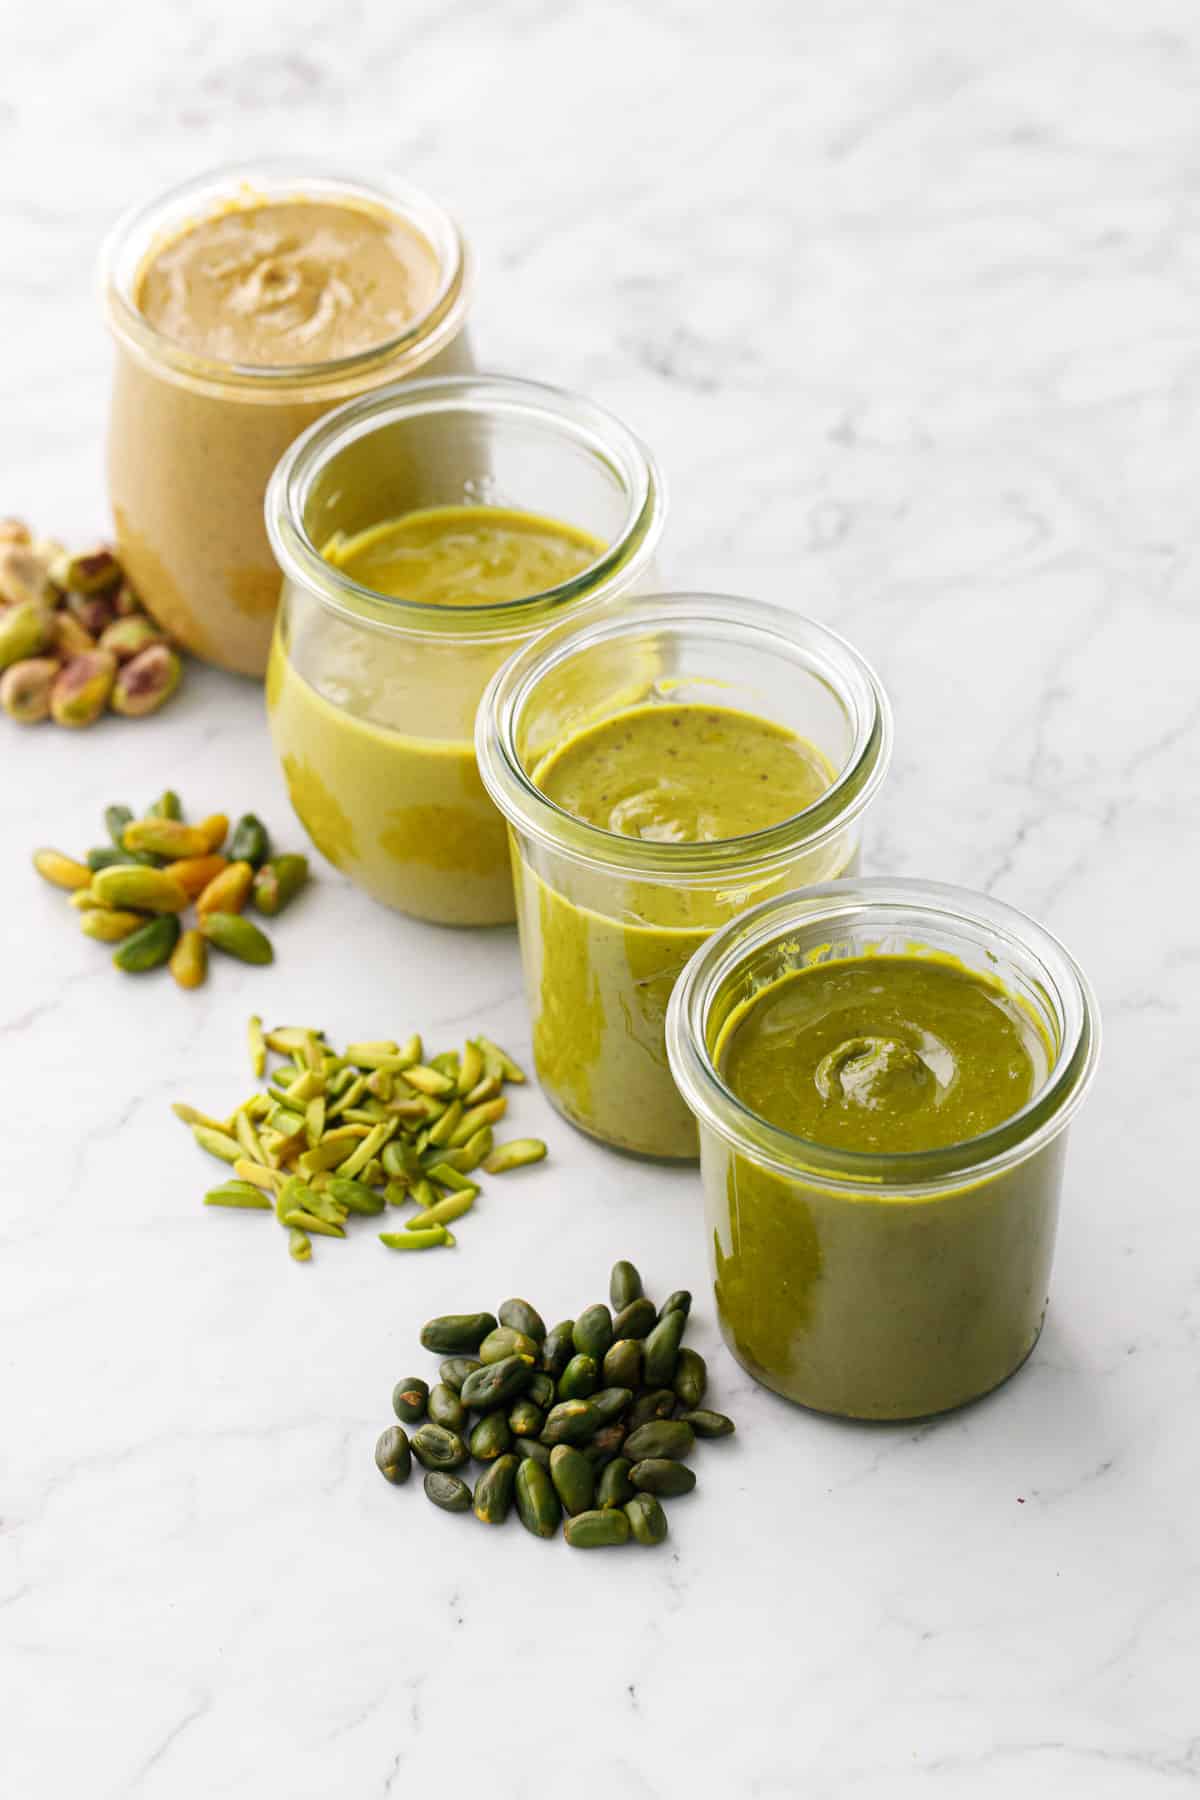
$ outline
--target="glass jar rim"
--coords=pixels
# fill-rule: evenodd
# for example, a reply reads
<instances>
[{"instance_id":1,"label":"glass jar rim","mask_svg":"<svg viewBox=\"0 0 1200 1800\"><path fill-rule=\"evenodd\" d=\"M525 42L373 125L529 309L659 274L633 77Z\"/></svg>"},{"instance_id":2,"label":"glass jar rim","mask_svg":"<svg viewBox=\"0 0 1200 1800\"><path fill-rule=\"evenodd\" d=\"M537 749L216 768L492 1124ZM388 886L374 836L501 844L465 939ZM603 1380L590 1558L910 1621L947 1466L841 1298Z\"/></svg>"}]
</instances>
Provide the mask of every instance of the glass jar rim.
<instances>
[{"instance_id":1,"label":"glass jar rim","mask_svg":"<svg viewBox=\"0 0 1200 1800\"><path fill-rule=\"evenodd\" d=\"M738 1152L786 1177L836 1192L872 1199L960 1189L1019 1165L1059 1134L1074 1116L1094 1076L1101 1044L1098 1002L1083 971L1061 942L1028 915L993 897L960 886L888 877L849 877L774 897L735 917L698 948L679 977L667 1008L666 1039L669 1063L676 1086L701 1127L713 1130ZM723 983L750 957L801 927L836 933L840 920L903 913L907 932L914 917L957 922L1035 964L1054 1005L1061 1041L1045 1082L1020 1110L980 1135L928 1151L889 1153L845 1150L824 1145L766 1122L735 1095L719 1074L708 1048L708 1009Z\"/></svg>"},{"instance_id":2,"label":"glass jar rim","mask_svg":"<svg viewBox=\"0 0 1200 1800\"><path fill-rule=\"evenodd\" d=\"M874 798L889 765L892 742L891 710L884 690L872 667L845 639L814 619L770 603L733 596L685 591L627 599L586 620L565 622L514 653L496 673L484 693L476 716L476 757L482 779L496 805L515 829L592 867L634 878L701 881L761 875L842 832ZM852 712L854 739L851 752L834 782L810 806L762 830L727 839L680 843L625 837L575 817L536 786L518 753L517 736L522 710L537 682L579 651L654 627L674 631L698 624L783 642L792 651L808 651L820 675Z\"/></svg>"},{"instance_id":3,"label":"glass jar rim","mask_svg":"<svg viewBox=\"0 0 1200 1800\"><path fill-rule=\"evenodd\" d=\"M154 366L166 366L180 381L207 390L242 389L258 398L295 400L298 390L318 389L323 395L353 392L364 374L417 354L425 362L460 330L469 296L470 260L460 231L443 207L410 183L378 183L337 169L318 172L302 157L276 156L218 166L201 173L126 211L115 223L100 248L98 275L102 303L114 333ZM438 260L440 281L429 307L404 330L368 348L343 357L307 364L264 365L227 362L189 349L154 327L133 301L132 283L157 241L166 241L212 214L223 198L235 200L245 192L248 206L283 197L366 202L404 219L428 241Z\"/></svg>"},{"instance_id":4,"label":"glass jar rim","mask_svg":"<svg viewBox=\"0 0 1200 1800\"><path fill-rule=\"evenodd\" d=\"M473 630L485 637L541 621L561 607L604 590L619 594L636 581L651 558L661 532L665 500L660 472L647 446L612 413L571 391L513 376L482 373L393 382L349 401L316 421L289 446L270 477L265 500L265 521L273 552L285 578L298 584L328 608L354 620L396 631L436 632L469 642ZM483 413L545 424L583 444L619 474L627 499L625 519L613 542L581 571L555 586L516 600L449 607L379 594L328 562L308 535L303 520L311 487L333 458L357 440L403 418L458 411Z\"/></svg>"}]
</instances>

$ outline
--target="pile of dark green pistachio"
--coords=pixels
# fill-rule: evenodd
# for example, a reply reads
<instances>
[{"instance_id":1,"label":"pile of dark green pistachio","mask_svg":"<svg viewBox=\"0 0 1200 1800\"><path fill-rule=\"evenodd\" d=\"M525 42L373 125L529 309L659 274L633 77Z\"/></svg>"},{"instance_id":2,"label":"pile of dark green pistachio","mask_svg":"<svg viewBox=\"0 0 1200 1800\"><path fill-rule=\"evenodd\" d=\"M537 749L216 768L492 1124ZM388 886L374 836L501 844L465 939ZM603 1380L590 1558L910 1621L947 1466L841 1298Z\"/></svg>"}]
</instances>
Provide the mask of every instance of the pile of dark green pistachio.
<instances>
[{"instance_id":1,"label":"pile of dark green pistachio","mask_svg":"<svg viewBox=\"0 0 1200 1800\"><path fill-rule=\"evenodd\" d=\"M575 1548L661 1543L668 1533L661 1498L689 1493L697 1480L685 1463L697 1438L724 1438L736 1429L728 1416L703 1408L708 1375L703 1357L681 1343L691 1309L691 1294L677 1290L658 1309L643 1293L641 1278L631 1262L620 1261L612 1269L609 1306L599 1302L548 1330L538 1312L524 1299L508 1299L492 1314L451 1315L430 1320L420 1334L425 1349L445 1355L434 1387L418 1377L404 1378L393 1391L393 1409L401 1423L384 1430L375 1447L376 1464L387 1480L399 1486L408 1480L414 1456L424 1468L427 1498L446 1511L474 1513L487 1524L505 1523L514 1502L521 1522L535 1537L552 1537L564 1515L563 1536ZM473 1459L485 1466L472 1491L459 1471Z\"/></svg>"}]
</instances>

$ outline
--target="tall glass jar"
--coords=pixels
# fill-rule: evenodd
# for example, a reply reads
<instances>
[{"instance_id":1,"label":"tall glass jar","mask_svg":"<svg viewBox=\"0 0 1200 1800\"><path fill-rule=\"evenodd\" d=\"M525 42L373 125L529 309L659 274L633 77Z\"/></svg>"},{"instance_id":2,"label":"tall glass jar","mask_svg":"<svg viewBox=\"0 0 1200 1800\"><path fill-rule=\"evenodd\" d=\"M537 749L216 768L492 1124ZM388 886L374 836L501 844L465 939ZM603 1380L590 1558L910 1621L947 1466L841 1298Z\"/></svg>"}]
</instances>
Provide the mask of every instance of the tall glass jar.
<instances>
[{"instance_id":1,"label":"tall glass jar","mask_svg":"<svg viewBox=\"0 0 1200 1800\"><path fill-rule=\"evenodd\" d=\"M1038 1339L1046 1307L1069 1122L1082 1101L1096 1068L1100 1031L1095 1000L1080 969L1060 944L1032 920L986 895L918 881L854 878L771 899L734 922L699 949L675 989L666 1026L671 1067L683 1099L699 1123L706 1218L719 1320L731 1352L755 1378L786 1397L819 1411L860 1419L907 1420L943 1412L989 1392L1022 1365ZM719 1071L721 1035L732 1015L763 988L795 970L848 958L935 954L999 983L1032 1023L1045 1056L1033 1096L1015 1115L968 1141L923 1152L892 1154L832 1149L766 1123L730 1092Z\"/></svg>"},{"instance_id":2,"label":"tall glass jar","mask_svg":"<svg viewBox=\"0 0 1200 1800\"><path fill-rule=\"evenodd\" d=\"M401 376L468 371L473 365L464 329L470 288L468 260L459 231L439 206L413 188L324 173L290 160L271 160L216 170L170 191L119 222L101 253L101 301L116 342L108 453L110 494L120 555L144 604L178 641L201 658L238 672L261 676L265 670L279 593L279 576L263 526L263 499L272 470L291 441L330 407ZM308 365L249 366L212 360L177 343L153 327L138 305L139 284L150 257L190 227L226 211L288 200L324 202L393 217L419 234L435 253L439 274L433 302L406 330L360 353Z\"/></svg>"},{"instance_id":3,"label":"tall glass jar","mask_svg":"<svg viewBox=\"0 0 1200 1800\"><path fill-rule=\"evenodd\" d=\"M455 926L504 923L515 915L505 824L479 781L473 741L475 711L487 682L507 657L565 615L588 615L649 579L666 503L657 469L643 445L612 414L574 395L532 382L483 375L404 383L348 405L312 428L284 455L267 496L267 529L285 580L266 691L271 727L294 807L319 850L377 899L417 917ZM321 556L318 545L417 509L484 502L547 516L586 533L604 546L590 565L552 589L503 603L443 606L386 597L360 585Z\"/></svg>"},{"instance_id":4,"label":"tall glass jar","mask_svg":"<svg viewBox=\"0 0 1200 1800\"><path fill-rule=\"evenodd\" d=\"M494 679L480 707L475 740L482 778L510 827L523 961L538 1077L548 1098L570 1121L609 1145L644 1156L685 1161L697 1156L697 1129L671 1078L663 1037L667 1006L676 978L693 952L715 929L765 896L856 867L865 810L879 789L890 757L891 715L881 685L858 653L824 626L790 611L747 599L679 594L620 603L596 619L561 626L518 654ZM659 701L712 703L779 724L814 746L831 770L831 784L811 806L769 829L714 842L667 842L618 835L569 815L539 788L535 773L547 754L581 729L629 708Z\"/></svg>"}]
</instances>

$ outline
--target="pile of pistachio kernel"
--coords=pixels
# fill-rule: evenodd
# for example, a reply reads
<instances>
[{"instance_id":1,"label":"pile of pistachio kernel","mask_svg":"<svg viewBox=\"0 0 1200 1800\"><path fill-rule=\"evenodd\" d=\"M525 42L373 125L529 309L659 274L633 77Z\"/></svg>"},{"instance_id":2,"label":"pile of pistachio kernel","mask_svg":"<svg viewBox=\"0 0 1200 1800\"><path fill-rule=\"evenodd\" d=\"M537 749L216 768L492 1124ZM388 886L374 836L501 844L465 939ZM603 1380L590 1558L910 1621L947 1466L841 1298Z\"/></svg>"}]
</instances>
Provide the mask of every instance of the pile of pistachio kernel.
<instances>
[{"instance_id":1,"label":"pile of pistachio kernel","mask_svg":"<svg viewBox=\"0 0 1200 1800\"><path fill-rule=\"evenodd\" d=\"M35 870L50 884L68 891L84 935L115 946L113 964L124 973L141 974L166 964L180 988L195 989L206 980L210 947L249 964L269 964L275 955L268 935L241 914L250 901L263 916L275 918L308 881L308 861L303 854L273 855L265 825L253 814L243 814L230 833L226 814L210 814L194 824L186 823L178 794L167 789L140 820L124 804L106 807L104 821L111 843L87 850L83 862L48 847L34 851ZM181 917L194 903L198 923L185 929Z\"/></svg>"},{"instance_id":2,"label":"pile of pistachio kernel","mask_svg":"<svg viewBox=\"0 0 1200 1800\"><path fill-rule=\"evenodd\" d=\"M547 1146L539 1139L522 1139L496 1145L492 1128L506 1113L505 1083L524 1083L525 1075L504 1050L484 1036L426 1059L421 1038L353 1043L337 1054L319 1030L285 1026L265 1031L257 1014L249 1021L248 1040L253 1073L268 1083L221 1120L181 1102L172 1107L202 1149L233 1167L231 1177L204 1195L205 1205L272 1212L289 1235L290 1254L299 1262L311 1259L312 1237L343 1238L349 1215L380 1217L388 1206L415 1206L398 1230L380 1232L380 1241L391 1250L412 1251L455 1245L449 1225L472 1209L480 1189L477 1170L497 1175L544 1159Z\"/></svg>"},{"instance_id":3,"label":"pile of pistachio kernel","mask_svg":"<svg viewBox=\"0 0 1200 1800\"><path fill-rule=\"evenodd\" d=\"M0 707L16 722L30 724L48 719L74 729L93 724L108 709L128 717L145 716L159 709L177 688L183 671L180 658L166 634L144 611L111 547L104 545L74 556L55 540L35 539L25 522L11 518L0 521Z\"/></svg>"}]
</instances>

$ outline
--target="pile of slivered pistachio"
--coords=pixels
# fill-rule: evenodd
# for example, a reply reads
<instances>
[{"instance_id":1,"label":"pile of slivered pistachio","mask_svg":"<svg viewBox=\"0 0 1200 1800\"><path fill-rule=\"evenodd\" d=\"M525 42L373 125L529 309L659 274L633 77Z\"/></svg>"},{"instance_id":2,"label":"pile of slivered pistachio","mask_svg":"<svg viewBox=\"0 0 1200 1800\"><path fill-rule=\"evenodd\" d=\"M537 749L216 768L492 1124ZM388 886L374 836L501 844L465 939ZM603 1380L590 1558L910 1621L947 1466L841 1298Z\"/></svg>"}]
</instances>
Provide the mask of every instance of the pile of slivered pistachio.
<instances>
[{"instance_id":1,"label":"pile of slivered pistachio","mask_svg":"<svg viewBox=\"0 0 1200 1800\"><path fill-rule=\"evenodd\" d=\"M521 1522L534 1537L551 1538L564 1516L563 1535L572 1548L598 1548L624 1543L657 1544L668 1534L661 1498L691 1492L697 1479L684 1462L697 1440L733 1434L733 1420L702 1406L708 1381L705 1360L682 1342L692 1303L687 1290L674 1291L659 1309L645 1297L637 1268L623 1260L611 1270L610 1307L599 1302L548 1329L526 1299L506 1299L497 1312L445 1316L428 1321L421 1333L422 1347L445 1355L435 1387L416 1376L401 1380L393 1390L393 1410L401 1423L384 1431L376 1444L375 1462L388 1482L406 1483L414 1456L425 1469L424 1490L434 1504L452 1513L472 1510L485 1524L502 1524L514 1503ZM485 1466L472 1491L458 1471L473 1459Z\"/></svg>"},{"instance_id":2,"label":"pile of slivered pistachio","mask_svg":"<svg viewBox=\"0 0 1200 1800\"><path fill-rule=\"evenodd\" d=\"M399 1230L380 1232L380 1241L391 1250L412 1251L455 1245L450 1225L471 1210L481 1188L475 1171L497 1174L544 1159L547 1146L534 1138L495 1144L492 1128L507 1112L504 1083L523 1083L526 1077L504 1050L484 1036L426 1060L420 1038L353 1043L337 1054L319 1030L288 1026L264 1031L257 1015L249 1021L248 1039L253 1072L268 1085L240 1104L229 1118L215 1119L182 1102L172 1108L205 1151L232 1166L232 1177L204 1195L206 1205L273 1212L288 1232L290 1253L299 1262L311 1259L311 1237L343 1238L349 1215L380 1216L387 1206L416 1206ZM269 1067L271 1052L283 1060Z\"/></svg>"},{"instance_id":3,"label":"pile of slivered pistachio","mask_svg":"<svg viewBox=\"0 0 1200 1800\"><path fill-rule=\"evenodd\" d=\"M142 608L113 550L105 545L75 556L55 540L35 539L23 520L0 519L0 707L15 721L29 724L49 719L73 729L93 724L108 709L129 717L143 716L158 710L175 691L183 674L181 661L168 636Z\"/></svg>"},{"instance_id":4,"label":"pile of slivered pistachio","mask_svg":"<svg viewBox=\"0 0 1200 1800\"><path fill-rule=\"evenodd\" d=\"M272 857L267 831L255 814L242 815L229 838L229 820L225 814L211 814L194 825L185 823L179 795L168 789L140 820L124 805L108 806L103 817L112 843L89 850L83 863L52 849L38 849L32 858L36 870L51 884L67 890L85 935L117 946L112 962L125 973L142 973L167 963L179 987L193 989L205 981L210 946L249 964L269 964L275 955L269 937L241 912L250 900L263 916L276 917L309 879L307 857L297 854ZM199 925L184 930L180 916L194 902Z\"/></svg>"}]
</instances>

